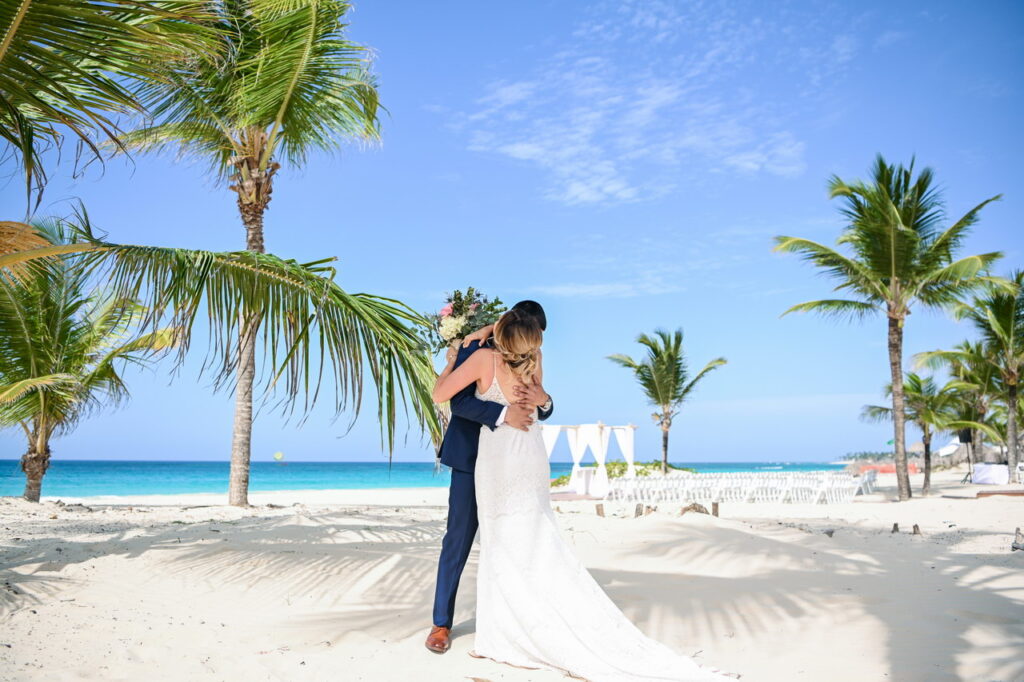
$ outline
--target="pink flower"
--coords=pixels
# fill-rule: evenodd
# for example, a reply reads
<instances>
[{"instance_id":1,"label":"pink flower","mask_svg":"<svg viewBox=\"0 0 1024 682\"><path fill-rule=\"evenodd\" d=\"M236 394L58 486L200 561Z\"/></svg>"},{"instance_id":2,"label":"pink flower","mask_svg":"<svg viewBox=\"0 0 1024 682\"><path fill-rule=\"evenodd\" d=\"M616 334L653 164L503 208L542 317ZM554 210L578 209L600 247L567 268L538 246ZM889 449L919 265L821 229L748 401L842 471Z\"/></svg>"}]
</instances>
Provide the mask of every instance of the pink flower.
<instances>
[{"instance_id":1,"label":"pink flower","mask_svg":"<svg viewBox=\"0 0 1024 682\"><path fill-rule=\"evenodd\" d=\"M470 305L469 310L472 312L476 310L479 306L481 304L477 303L474 303Z\"/></svg>"},{"instance_id":2,"label":"pink flower","mask_svg":"<svg viewBox=\"0 0 1024 682\"><path fill-rule=\"evenodd\" d=\"M452 303L448 303L441 309L439 313L441 317L447 317L451 315L453 311Z\"/></svg>"}]
</instances>

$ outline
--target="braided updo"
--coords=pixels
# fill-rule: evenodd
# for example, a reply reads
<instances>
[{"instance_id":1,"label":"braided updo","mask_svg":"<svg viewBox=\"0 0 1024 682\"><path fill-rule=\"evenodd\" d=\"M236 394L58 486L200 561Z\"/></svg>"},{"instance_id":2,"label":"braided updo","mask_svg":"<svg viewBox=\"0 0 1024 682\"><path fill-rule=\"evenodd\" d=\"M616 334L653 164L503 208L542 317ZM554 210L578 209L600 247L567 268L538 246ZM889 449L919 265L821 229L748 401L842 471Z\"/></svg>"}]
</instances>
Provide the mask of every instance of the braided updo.
<instances>
[{"instance_id":1,"label":"braided updo","mask_svg":"<svg viewBox=\"0 0 1024 682\"><path fill-rule=\"evenodd\" d=\"M537 371L539 365L538 352L542 342L542 331L536 319L513 308L502 315L494 327L494 346L513 374L523 381L529 380Z\"/></svg>"}]
</instances>

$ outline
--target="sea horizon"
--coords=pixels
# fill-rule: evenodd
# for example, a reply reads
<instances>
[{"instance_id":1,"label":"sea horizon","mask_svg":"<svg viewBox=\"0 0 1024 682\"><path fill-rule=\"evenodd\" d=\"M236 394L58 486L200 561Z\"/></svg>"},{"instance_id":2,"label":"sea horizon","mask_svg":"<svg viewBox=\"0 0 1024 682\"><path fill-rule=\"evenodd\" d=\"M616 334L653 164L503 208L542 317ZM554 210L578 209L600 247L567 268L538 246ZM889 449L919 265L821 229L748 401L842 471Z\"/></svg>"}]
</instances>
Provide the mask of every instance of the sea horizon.
<instances>
[{"instance_id":1,"label":"sea horizon","mask_svg":"<svg viewBox=\"0 0 1024 682\"><path fill-rule=\"evenodd\" d=\"M70 460L52 460L43 485L43 495L77 497L211 493L223 493L228 487L229 462L225 460ZM249 490L267 492L298 490L324 490L447 487L451 479L447 466L436 472L433 462L383 461L252 461ZM841 470L843 465L824 462L699 462L670 462L677 466L691 467L702 473L779 471ZM22 494L25 480L17 459L0 458L0 496L17 496ZM552 478L572 472L572 462L556 461L550 463ZM592 466L590 460L582 466Z\"/></svg>"}]
</instances>

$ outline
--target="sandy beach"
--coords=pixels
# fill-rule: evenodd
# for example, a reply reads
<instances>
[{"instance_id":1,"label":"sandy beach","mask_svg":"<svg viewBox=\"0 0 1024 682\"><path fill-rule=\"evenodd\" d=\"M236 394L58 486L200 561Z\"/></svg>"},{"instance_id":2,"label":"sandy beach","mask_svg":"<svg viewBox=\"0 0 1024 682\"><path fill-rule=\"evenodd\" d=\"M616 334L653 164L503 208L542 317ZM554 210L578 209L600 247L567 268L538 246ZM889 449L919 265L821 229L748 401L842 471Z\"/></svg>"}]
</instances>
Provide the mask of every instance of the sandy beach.
<instances>
[{"instance_id":1,"label":"sandy beach","mask_svg":"<svg viewBox=\"0 0 1024 682\"><path fill-rule=\"evenodd\" d=\"M220 495L158 496L51 500L34 505L15 498L0 498L3 633L0 637L0 678L7 680L475 680L542 681L564 679L558 674L511 668L469 656L473 646L476 551L469 561L460 594L452 649L442 657L428 652L422 642L428 628L437 557L446 514L444 488L252 493L252 509L228 508ZM596 516L593 501L556 502L564 534L614 601L647 633L707 665L742 673L744 682L793 680L1024 681L1024 552L1010 552L1014 526L1024 526L1024 497L973 497L980 486L960 485L961 472L938 472L932 497L895 504L894 477L882 475L877 493L843 505L722 504L719 518L696 513L678 514L679 505L663 505L650 515L635 519L625 505L606 505L607 518ZM910 534L916 522L923 535Z\"/></svg>"}]
</instances>

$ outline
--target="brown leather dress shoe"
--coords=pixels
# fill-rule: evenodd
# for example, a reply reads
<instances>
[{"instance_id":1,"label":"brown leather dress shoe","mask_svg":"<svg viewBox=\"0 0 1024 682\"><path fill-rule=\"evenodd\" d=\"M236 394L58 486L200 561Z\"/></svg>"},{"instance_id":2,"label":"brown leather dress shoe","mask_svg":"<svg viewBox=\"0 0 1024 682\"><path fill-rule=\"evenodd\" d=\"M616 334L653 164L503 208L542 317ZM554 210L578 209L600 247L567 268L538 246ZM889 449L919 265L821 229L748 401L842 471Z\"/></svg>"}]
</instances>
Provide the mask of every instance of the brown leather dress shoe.
<instances>
[{"instance_id":1,"label":"brown leather dress shoe","mask_svg":"<svg viewBox=\"0 0 1024 682\"><path fill-rule=\"evenodd\" d=\"M450 628L438 626L433 626L425 642L425 647L433 652L441 654L445 653L450 647Z\"/></svg>"}]
</instances>

